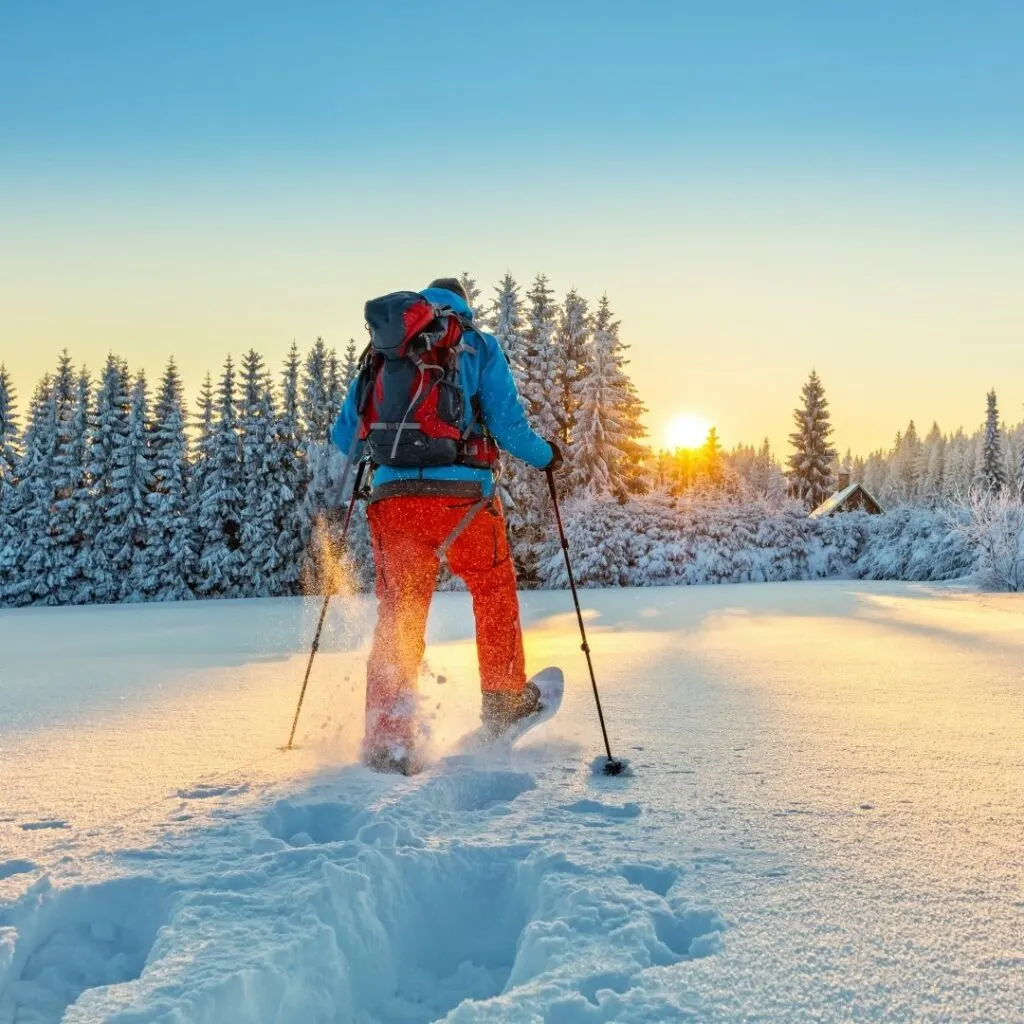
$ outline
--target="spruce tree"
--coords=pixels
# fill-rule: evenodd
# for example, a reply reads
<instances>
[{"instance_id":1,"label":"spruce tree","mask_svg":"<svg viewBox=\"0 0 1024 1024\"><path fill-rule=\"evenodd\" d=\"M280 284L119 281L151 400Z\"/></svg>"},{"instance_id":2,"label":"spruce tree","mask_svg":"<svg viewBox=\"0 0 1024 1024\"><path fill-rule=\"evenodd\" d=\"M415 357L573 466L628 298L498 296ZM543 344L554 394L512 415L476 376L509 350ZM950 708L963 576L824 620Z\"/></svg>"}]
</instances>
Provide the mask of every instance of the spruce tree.
<instances>
[{"instance_id":1,"label":"spruce tree","mask_svg":"<svg viewBox=\"0 0 1024 1024\"><path fill-rule=\"evenodd\" d=\"M126 442L115 457L114 479L117 502L115 515L120 524L123 546L116 563L121 573L120 600L134 602L146 600L151 594L151 588L155 580L155 566L152 561L153 553L148 546L150 528L149 517L153 480L148 436L150 417L148 386L144 372L140 371L131 385L127 436Z\"/></svg>"},{"instance_id":2,"label":"spruce tree","mask_svg":"<svg viewBox=\"0 0 1024 1024\"><path fill-rule=\"evenodd\" d=\"M205 543L205 534L201 525L203 497L206 491L207 478L213 467L214 409L214 393L211 375L207 373L201 386L194 419L196 437L189 478L189 518L191 533L191 548L194 554L193 574L190 580L190 588L196 594L202 593L202 568L198 560Z\"/></svg>"},{"instance_id":3,"label":"spruce tree","mask_svg":"<svg viewBox=\"0 0 1024 1024\"><path fill-rule=\"evenodd\" d=\"M33 603L53 603L51 596L55 560L53 538L50 531L53 491L53 456L56 438L56 405L52 377L47 373L39 382L31 398L21 457L15 471L19 482L11 518L14 540L10 554L9 581L4 597L4 603L18 606Z\"/></svg>"},{"instance_id":4,"label":"spruce tree","mask_svg":"<svg viewBox=\"0 0 1024 1024\"><path fill-rule=\"evenodd\" d=\"M556 438L560 435L556 386L557 376L554 342L557 311L547 277L539 274L527 295L528 304L523 339L520 391L528 417L534 429L546 438ZM549 524L548 499L543 474L517 468L511 506L508 511L513 555L522 581L526 586L534 585L538 577L539 560Z\"/></svg>"},{"instance_id":5,"label":"spruce tree","mask_svg":"<svg viewBox=\"0 0 1024 1024\"><path fill-rule=\"evenodd\" d=\"M1019 452L1017 472L1017 494L1019 502L1024 503L1024 428L1019 433Z\"/></svg>"},{"instance_id":6,"label":"spruce tree","mask_svg":"<svg viewBox=\"0 0 1024 1024\"><path fill-rule=\"evenodd\" d=\"M265 441L259 448L260 464L252 467L248 485L253 478L264 481L256 504L247 518L247 529L252 536L243 535L249 573L249 585L251 596L273 596L293 593L298 579L302 552L300 510L294 483L298 476L298 449L290 415L276 408L269 381L261 394L261 419L267 426ZM247 505L253 496L247 486Z\"/></svg>"},{"instance_id":7,"label":"spruce tree","mask_svg":"<svg viewBox=\"0 0 1024 1024\"><path fill-rule=\"evenodd\" d=\"M576 402L574 438L570 451L569 468L569 489L589 492L596 496L613 495L624 501L628 491L622 471L626 438L619 419L629 402L630 394L616 351L616 337L610 329L610 313L606 300L602 300L594 326L592 340L588 343L581 376L574 386L574 397Z\"/></svg>"},{"instance_id":8,"label":"spruce tree","mask_svg":"<svg viewBox=\"0 0 1024 1024\"><path fill-rule=\"evenodd\" d=\"M558 369L554 339L557 323L557 308L553 301L553 292L545 275L539 274L527 294L528 304L524 336L523 375L522 391L532 426L545 437L556 438L562 435L562 426L559 414L560 404L557 400Z\"/></svg>"},{"instance_id":9,"label":"spruce tree","mask_svg":"<svg viewBox=\"0 0 1024 1024\"><path fill-rule=\"evenodd\" d=\"M304 578L314 580L321 577L315 540L330 548L332 544L330 537L334 531L328 510L336 508L342 500L340 476L345 462L345 456L337 452L330 440L330 430L339 410L341 399L332 386L330 367L330 353L319 337L306 360L302 379L301 400L304 423L304 440L303 453L308 474L305 487L303 517L306 522L307 547L303 571Z\"/></svg>"},{"instance_id":10,"label":"spruce tree","mask_svg":"<svg viewBox=\"0 0 1024 1024\"><path fill-rule=\"evenodd\" d=\"M341 391L343 399L358 372L359 356L355 340L350 338L345 349L345 354L341 365L340 378Z\"/></svg>"},{"instance_id":11,"label":"spruce tree","mask_svg":"<svg viewBox=\"0 0 1024 1024\"><path fill-rule=\"evenodd\" d=\"M10 376L5 366L0 363L0 607L6 603L8 590L13 586L16 560L16 543L20 540L16 531L17 517L16 507L18 492L16 472L20 458L20 425L17 412L16 393Z\"/></svg>"},{"instance_id":12,"label":"spruce tree","mask_svg":"<svg viewBox=\"0 0 1024 1024\"><path fill-rule=\"evenodd\" d=\"M470 308L474 314L474 319L477 323L477 326L483 329L483 323L486 318L483 311L480 307L480 299L481 293L474 277L467 272L464 272L460 275L459 280L467 294L467 301Z\"/></svg>"},{"instance_id":13,"label":"spruce tree","mask_svg":"<svg viewBox=\"0 0 1024 1024\"><path fill-rule=\"evenodd\" d=\"M53 487L50 531L54 546L54 603L67 604L87 598L87 589L82 578L83 512L81 505L86 478L88 411L88 377L83 407L82 380L76 378L69 354L66 349L61 355L54 379L55 437L53 456Z\"/></svg>"},{"instance_id":14,"label":"spruce tree","mask_svg":"<svg viewBox=\"0 0 1024 1024\"><path fill-rule=\"evenodd\" d=\"M525 342L523 335L524 320L519 286L508 271L495 289L495 298L492 305L492 321L493 333L508 360L518 384L522 385L524 370Z\"/></svg>"},{"instance_id":15,"label":"spruce tree","mask_svg":"<svg viewBox=\"0 0 1024 1024\"><path fill-rule=\"evenodd\" d=\"M559 314L555 343L557 365L556 372L559 407L558 417L560 426L559 435L570 459L576 432L576 419L579 402L579 383L588 371L588 363L591 353L589 343L591 328L591 320L586 301L572 288L567 294Z\"/></svg>"},{"instance_id":16,"label":"spruce tree","mask_svg":"<svg viewBox=\"0 0 1024 1024\"><path fill-rule=\"evenodd\" d=\"M922 444L917 467L917 499L920 504L935 505L941 500L943 488L943 470L945 458L945 439L937 423L934 423Z\"/></svg>"},{"instance_id":17,"label":"spruce tree","mask_svg":"<svg viewBox=\"0 0 1024 1024\"><path fill-rule=\"evenodd\" d=\"M281 594L297 593L303 551L308 537L304 508L307 474L299 411L299 379L300 361L297 347L293 344L282 371L281 404L275 431L275 440L280 452L280 477L287 491L287 499L278 539L281 567L278 577Z\"/></svg>"},{"instance_id":18,"label":"spruce tree","mask_svg":"<svg viewBox=\"0 0 1024 1024\"><path fill-rule=\"evenodd\" d=\"M704 443L699 451L701 481L708 488L714 490L719 488L723 483L725 472L722 445L716 428L712 425L709 430Z\"/></svg>"},{"instance_id":19,"label":"spruce tree","mask_svg":"<svg viewBox=\"0 0 1024 1024\"><path fill-rule=\"evenodd\" d=\"M119 357L111 354L107 358L98 385L91 421L88 468L93 494L91 522L92 554L89 565L92 600L103 604L120 600L122 578L130 558L126 547L127 539L124 515L128 506L118 488L124 481L124 449L128 442L130 408L128 367ZM120 479L115 475L119 467L123 470Z\"/></svg>"},{"instance_id":20,"label":"spruce tree","mask_svg":"<svg viewBox=\"0 0 1024 1024\"><path fill-rule=\"evenodd\" d=\"M183 388L175 361L171 357L164 371L154 406L150 437L153 484L149 498L150 509L147 545L151 577L146 583L147 591L155 601L189 600L194 597L191 585L196 566L196 554L188 473L188 446Z\"/></svg>"},{"instance_id":21,"label":"spruce tree","mask_svg":"<svg viewBox=\"0 0 1024 1024\"><path fill-rule=\"evenodd\" d=\"M996 392L993 388L987 395L987 410L981 454L980 475L980 483L984 491L991 494L999 494L1007 484L1003 454L1003 441L1000 427Z\"/></svg>"},{"instance_id":22,"label":"spruce tree","mask_svg":"<svg viewBox=\"0 0 1024 1024\"><path fill-rule=\"evenodd\" d=\"M331 348L328 355L327 388L328 432L345 397L345 387L342 364L338 357L336 350Z\"/></svg>"},{"instance_id":23,"label":"spruce tree","mask_svg":"<svg viewBox=\"0 0 1024 1024\"><path fill-rule=\"evenodd\" d=\"M311 444L326 444L337 410L333 407L335 397L332 393L333 385L331 378L331 354L322 337L318 337L306 358L301 386L301 407L305 435Z\"/></svg>"},{"instance_id":24,"label":"spruce tree","mask_svg":"<svg viewBox=\"0 0 1024 1024\"><path fill-rule=\"evenodd\" d=\"M4 364L0 363L0 501L2 503L6 489L13 487L15 479L15 470L20 454L20 438L19 421L17 413L17 398L11 377Z\"/></svg>"},{"instance_id":25,"label":"spruce tree","mask_svg":"<svg viewBox=\"0 0 1024 1024\"><path fill-rule=\"evenodd\" d=\"M802 389L802 406L793 412L797 430L789 436L794 450L788 461L791 488L795 496L810 508L816 507L830 494L833 483L832 464L838 453L831 443L832 427L823 386L817 372L813 371Z\"/></svg>"},{"instance_id":26,"label":"spruce tree","mask_svg":"<svg viewBox=\"0 0 1024 1024\"><path fill-rule=\"evenodd\" d=\"M647 411L627 370L629 361L626 357L629 348L620 339L620 322L614 319L607 295L602 295L594 319L594 340L607 335L607 342L601 341L602 348L607 345L609 362L614 368L617 384L611 416L617 424L619 436L616 445L619 450L617 472L628 494L640 494L647 490L647 465L651 452L644 442L648 432L641 419Z\"/></svg>"},{"instance_id":27,"label":"spruce tree","mask_svg":"<svg viewBox=\"0 0 1024 1024\"><path fill-rule=\"evenodd\" d=\"M240 552L243 497L241 447L236 416L236 372L230 356L225 361L223 373L216 394L215 415L206 444L204 477L200 499L198 523L201 535L198 592L204 596L240 597L246 568Z\"/></svg>"},{"instance_id":28,"label":"spruce tree","mask_svg":"<svg viewBox=\"0 0 1024 1024\"><path fill-rule=\"evenodd\" d=\"M243 493L240 536L240 552L247 573L243 589L244 596L263 597L272 595L272 584L267 574L276 570L276 521L271 505L267 500L268 492L280 485L273 477L276 467L270 450L276 417L268 376L262 356L253 349L243 357L241 372L241 394L239 406L239 423L241 440Z\"/></svg>"}]
</instances>

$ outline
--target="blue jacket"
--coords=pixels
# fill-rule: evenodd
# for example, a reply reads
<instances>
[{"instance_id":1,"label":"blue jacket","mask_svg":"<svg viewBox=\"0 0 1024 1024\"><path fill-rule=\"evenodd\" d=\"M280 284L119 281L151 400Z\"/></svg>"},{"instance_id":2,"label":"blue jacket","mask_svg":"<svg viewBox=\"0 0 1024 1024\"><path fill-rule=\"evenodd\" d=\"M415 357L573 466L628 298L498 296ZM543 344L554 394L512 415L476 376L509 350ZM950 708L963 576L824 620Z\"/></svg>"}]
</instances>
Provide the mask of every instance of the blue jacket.
<instances>
[{"instance_id":1,"label":"blue jacket","mask_svg":"<svg viewBox=\"0 0 1024 1024\"><path fill-rule=\"evenodd\" d=\"M468 427L472 418L472 397L478 397L480 411L484 424L501 449L539 470L545 468L553 457L551 446L529 426L509 365L495 338L482 332L475 332L466 339L476 352L464 352L460 362L460 378L464 401L464 430ZM472 482L479 483L485 497L493 493L493 476L489 470L455 465L420 469L396 469L380 466L374 474L374 486L400 480L421 479ZM331 440L344 453L348 453L358 426L356 407L356 386L351 386L331 431ZM428 288L420 294L437 305L448 306L471 318L472 312L462 297L445 289Z\"/></svg>"}]
</instances>

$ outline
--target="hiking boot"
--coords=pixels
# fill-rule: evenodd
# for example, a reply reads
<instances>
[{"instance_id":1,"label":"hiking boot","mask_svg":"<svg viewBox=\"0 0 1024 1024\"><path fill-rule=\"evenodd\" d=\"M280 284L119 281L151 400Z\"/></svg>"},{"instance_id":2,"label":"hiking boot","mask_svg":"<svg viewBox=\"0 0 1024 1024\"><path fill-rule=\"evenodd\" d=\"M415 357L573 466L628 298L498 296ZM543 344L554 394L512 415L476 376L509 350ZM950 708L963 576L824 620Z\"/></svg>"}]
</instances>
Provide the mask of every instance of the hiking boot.
<instances>
[{"instance_id":1,"label":"hiking boot","mask_svg":"<svg viewBox=\"0 0 1024 1024\"><path fill-rule=\"evenodd\" d=\"M521 720L537 713L541 708L541 694L537 686L532 681L526 683L521 691L485 691L482 695L482 712L481 717L484 728L496 737Z\"/></svg>"},{"instance_id":2,"label":"hiking boot","mask_svg":"<svg viewBox=\"0 0 1024 1024\"><path fill-rule=\"evenodd\" d=\"M424 765L420 758L407 752L384 746L363 749L362 762L373 772L387 774L399 774L407 776L418 774L424 769Z\"/></svg>"}]
</instances>

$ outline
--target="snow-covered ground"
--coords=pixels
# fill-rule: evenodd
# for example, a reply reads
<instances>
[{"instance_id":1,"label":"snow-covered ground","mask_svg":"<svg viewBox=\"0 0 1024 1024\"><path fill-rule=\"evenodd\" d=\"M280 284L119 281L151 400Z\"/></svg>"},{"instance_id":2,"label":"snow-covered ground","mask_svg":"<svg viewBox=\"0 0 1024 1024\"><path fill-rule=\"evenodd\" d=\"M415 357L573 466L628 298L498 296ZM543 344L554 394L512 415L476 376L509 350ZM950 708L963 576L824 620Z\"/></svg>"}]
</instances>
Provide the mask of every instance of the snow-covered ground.
<instances>
[{"instance_id":1,"label":"snow-covered ground","mask_svg":"<svg viewBox=\"0 0 1024 1024\"><path fill-rule=\"evenodd\" d=\"M1024 1017L1024 600L914 585L826 582L585 593L613 744L632 761L633 775L613 780L591 774L600 739L566 593L524 595L529 664L565 666L570 685L563 712L508 757L443 758L457 736L472 725L477 700L468 604L463 594L438 596L422 692L440 762L416 780L374 776L352 763L359 734L362 650L373 607L361 597L336 603L295 752L282 753L316 611L316 601L228 602L0 611L0 1022L525 1021L851 1021L1020 1022Z\"/></svg>"}]
</instances>

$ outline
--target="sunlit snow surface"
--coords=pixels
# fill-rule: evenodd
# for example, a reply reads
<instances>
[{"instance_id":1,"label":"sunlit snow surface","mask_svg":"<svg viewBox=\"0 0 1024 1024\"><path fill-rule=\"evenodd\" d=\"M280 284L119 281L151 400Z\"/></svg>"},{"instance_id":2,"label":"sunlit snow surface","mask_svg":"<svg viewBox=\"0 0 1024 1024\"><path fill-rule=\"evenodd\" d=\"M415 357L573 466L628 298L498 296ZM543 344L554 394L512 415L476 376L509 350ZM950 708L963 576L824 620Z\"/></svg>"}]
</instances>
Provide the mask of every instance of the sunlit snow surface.
<instances>
[{"instance_id":1,"label":"sunlit snow surface","mask_svg":"<svg viewBox=\"0 0 1024 1024\"><path fill-rule=\"evenodd\" d=\"M336 602L299 732L300 750L282 753L317 610L316 602L272 601L0 612L0 1022L119 1022L732 1021L1020 1022L1024 1017L1024 600L923 587L841 582L584 593L614 749L631 760L632 775L612 780L592 772L600 737L566 593L525 595L529 666L563 665L569 682L563 711L508 757L443 759L477 711L468 601L459 594L438 597L421 693L439 763L415 780L376 776L352 764L359 736L362 650L373 608L361 598Z\"/></svg>"}]
</instances>

